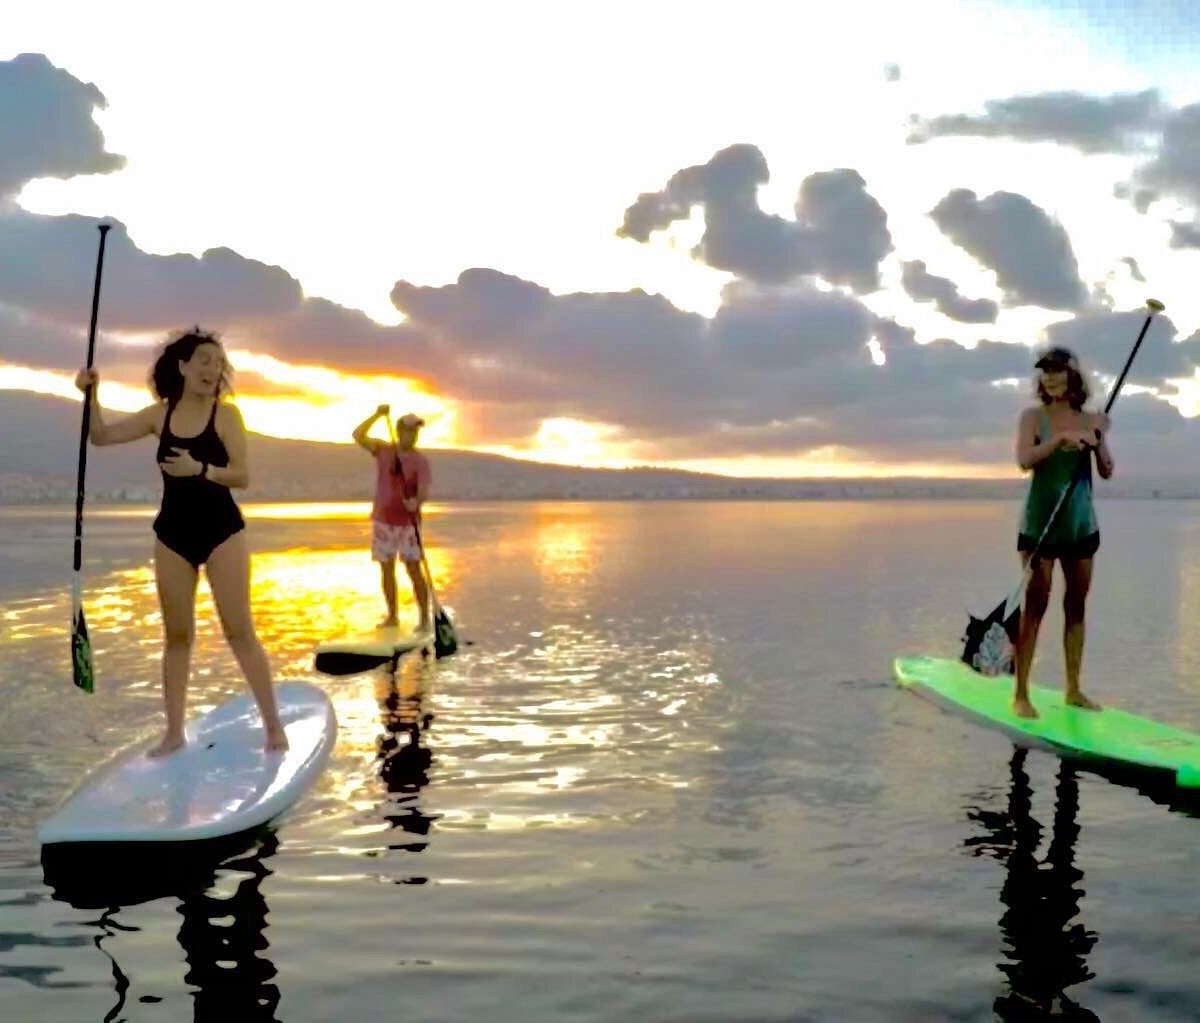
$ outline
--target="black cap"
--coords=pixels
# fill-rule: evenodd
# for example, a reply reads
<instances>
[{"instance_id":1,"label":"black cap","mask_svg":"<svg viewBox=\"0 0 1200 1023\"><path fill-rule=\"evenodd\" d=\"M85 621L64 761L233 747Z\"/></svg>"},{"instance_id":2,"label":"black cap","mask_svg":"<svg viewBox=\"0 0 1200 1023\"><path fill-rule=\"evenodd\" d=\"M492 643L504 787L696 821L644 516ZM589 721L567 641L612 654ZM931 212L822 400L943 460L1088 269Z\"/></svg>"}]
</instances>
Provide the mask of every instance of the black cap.
<instances>
[{"instance_id":1,"label":"black cap","mask_svg":"<svg viewBox=\"0 0 1200 1023\"><path fill-rule=\"evenodd\" d=\"M1072 351L1062 347L1050 347L1042 352L1034 365L1036 369L1070 369L1078 372L1078 360Z\"/></svg>"}]
</instances>

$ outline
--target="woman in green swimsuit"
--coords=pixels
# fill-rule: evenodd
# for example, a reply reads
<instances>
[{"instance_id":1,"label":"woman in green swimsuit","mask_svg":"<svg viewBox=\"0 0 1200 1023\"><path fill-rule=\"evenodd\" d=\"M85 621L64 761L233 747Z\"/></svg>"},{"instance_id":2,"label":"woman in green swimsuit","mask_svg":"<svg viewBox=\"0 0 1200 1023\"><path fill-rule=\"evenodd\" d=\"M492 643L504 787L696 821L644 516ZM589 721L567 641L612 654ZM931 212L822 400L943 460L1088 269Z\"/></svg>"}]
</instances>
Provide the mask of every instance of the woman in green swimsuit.
<instances>
[{"instance_id":1,"label":"woman in green swimsuit","mask_svg":"<svg viewBox=\"0 0 1200 1023\"><path fill-rule=\"evenodd\" d=\"M1106 441L1108 416L1083 411L1090 392L1073 353L1058 347L1046 350L1035 363L1038 404L1023 411L1019 421L1016 451L1019 467L1032 473L1017 544L1023 564L1032 569L1022 608L1016 654L1016 680L1013 708L1018 717L1038 717L1028 695L1029 676L1040 626L1050 597L1054 561L1059 560L1065 583L1064 608L1064 648L1066 667L1066 703L1088 709L1100 709L1079 688L1085 633L1085 608L1092 575L1092 564L1100 539L1092 492L1092 457L1101 478L1110 479L1114 466ZM1040 547L1038 543L1063 492L1078 472L1081 479L1058 513Z\"/></svg>"}]
</instances>

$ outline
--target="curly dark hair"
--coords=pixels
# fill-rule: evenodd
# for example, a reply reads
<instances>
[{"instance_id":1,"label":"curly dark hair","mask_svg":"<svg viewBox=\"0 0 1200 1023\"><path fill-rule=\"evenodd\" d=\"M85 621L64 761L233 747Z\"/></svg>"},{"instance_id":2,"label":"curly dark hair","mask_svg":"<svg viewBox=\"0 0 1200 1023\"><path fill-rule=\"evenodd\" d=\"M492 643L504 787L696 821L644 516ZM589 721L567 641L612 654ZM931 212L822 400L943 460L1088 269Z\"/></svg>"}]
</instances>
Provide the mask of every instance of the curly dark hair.
<instances>
[{"instance_id":1,"label":"curly dark hair","mask_svg":"<svg viewBox=\"0 0 1200 1023\"><path fill-rule=\"evenodd\" d=\"M223 348L218 334L195 326L190 329L178 332L165 342L151 370L149 384L154 394L162 401L174 401L182 396L184 382L178 363L190 361L199 346L211 343ZM232 370L224 361L216 390L218 399L225 394L232 392Z\"/></svg>"}]
</instances>

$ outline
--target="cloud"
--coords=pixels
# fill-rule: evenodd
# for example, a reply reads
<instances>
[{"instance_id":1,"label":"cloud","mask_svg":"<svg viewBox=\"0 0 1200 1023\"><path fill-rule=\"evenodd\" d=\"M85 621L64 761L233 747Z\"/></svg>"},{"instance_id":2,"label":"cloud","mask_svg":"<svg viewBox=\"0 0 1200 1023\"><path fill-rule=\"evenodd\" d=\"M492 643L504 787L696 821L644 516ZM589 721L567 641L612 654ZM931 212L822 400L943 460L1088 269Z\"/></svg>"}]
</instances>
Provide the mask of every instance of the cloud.
<instances>
[{"instance_id":1,"label":"cloud","mask_svg":"<svg viewBox=\"0 0 1200 1023\"><path fill-rule=\"evenodd\" d=\"M795 206L795 221L763 212L758 205L757 188L770 179L764 155L754 146L741 144L719 151L708 163L685 168L671 177L663 191L642 194L627 210L618 235L646 243L651 234L689 216L695 206L704 209L705 232L693 255L715 268L758 283L782 283L804 275L817 275L865 294L879 288L879 263L893 249L885 211L867 191L864 179L853 169L840 169L812 174L803 181Z\"/></svg>"},{"instance_id":2,"label":"cloud","mask_svg":"<svg viewBox=\"0 0 1200 1023\"><path fill-rule=\"evenodd\" d=\"M1200 248L1200 222L1191 222L1193 223L1170 221L1171 233L1170 247L1175 248Z\"/></svg>"},{"instance_id":3,"label":"cloud","mask_svg":"<svg viewBox=\"0 0 1200 1023\"><path fill-rule=\"evenodd\" d=\"M996 192L981 200L969 189L956 189L944 196L929 214L946 236L994 272L1008 305L1032 304L1051 309L1077 310L1087 303L1087 291L1079 275L1077 262L1068 236L1063 226L1026 197L1012 192Z\"/></svg>"},{"instance_id":4,"label":"cloud","mask_svg":"<svg viewBox=\"0 0 1200 1023\"><path fill-rule=\"evenodd\" d=\"M107 173L124 166L124 158L105 151L103 136L92 118L93 111L106 105L103 95L94 85L86 84L54 66L41 54L26 53L0 63L0 198L17 193L28 181L41 177L65 178L80 174Z\"/></svg>"},{"instance_id":5,"label":"cloud","mask_svg":"<svg viewBox=\"0 0 1200 1023\"><path fill-rule=\"evenodd\" d=\"M1161 197L1156 190L1147 188L1133 188L1126 182L1119 182L1114 186L1113 193L1117 198L1130 200L1138 212L1144 214L1149 210L1150 206Z\"/></svg>"},{"instance_id":6,"label":"cloud","mask_svg":"<svg viewBox=\"0 0 1200 1023\"><path fill-rule=\"evenodd\" d=\"M450 285L428 289L399 281L392 297L438 358L437 376L464 405L464 418L496 444L529 439L545 417L564 416L617 426L615 439L644 461L749 456L795 456L833 445L877 461L1009 465L1017 415L1032 400L1033 350L1025 345L983 339L972 350L946 339L919 344L912 328L872 313L855 297L806 284L764 286L742 281L726 286L718 313L710 320L678 309L662 298L637 291L554 295L526 280L475 268ZM1132 311L1093 312L1050 328L1046 341L1073 345L1090 368L1115 376L1132 344L1145 314ZM1159 385L1166 375L1191 374L1190 345L1169 344L1174 325L1161 316L1143 347L1130 381ZM1145 406L1149 417L1140 427L1135 413L1144 403L1122 400L1121 429L1137 459L1137 472L1171 471L1170 459L1141 459L1161 423L1183 424L1176 411L1159 401ZM866 343L878 340L887 361L875 366ZM1016 378L1019 387L995 385Z\"/></svg>"},{"instance_id":7,"label":"cloud","mask_svg":"<svg viewBox=\"0 0 1200 1023\"><path fill-rule=\"evenodd\" d=\"M938 137L960 136L1009 139L1024 142L1052 142L1076 148L1086 153L1124 153L1145 151L1162 127L1166 116L1166 109L1157 89L1133 93L1120 93L1099 97L1071 91L1041 93L987 101L982 116L958 114L940 116L928 119L913 118L909 142L916 145Z\"/></svg>"},{"instance_id":8,"label":"cloud","mask_svg":"<svg viewBox=\"0 0 1200 1023\"><path fill-rule=\"evenodd\" d=\"M904 262L901 282L906 292L916 301L933 301L940 312L953 319L966 323L995 323L999 308L997 303L988 299L966 299L960 296L957 286L950 279L927 273L925 262L917 260Z\"/></svg>"},{"instance_id":9,"label":"cloud","mask_svg":"<svg viewBox=\"0 0 1200 1023\"><path fill-rule=\"evenodd\" d=\"M282 269L243 257L228 248L209 249L200 258L188 254L150 255L137 247L122 224L109 220L114 225L108 236L102 286L101 321L107 330L166 330L199 322L219 325L283 315L300 304L302 295L299 283ZM85 312L92 293L98 240L97 219L74 215L50 217L16 211L0 217L0 300L43 318L71 325Z\"/></svg>"},{"instance_id":10,"label":"cloud","mask_svg":"<svg viewBox=\"0 0 1200 1023\"><path fill-rule=\"evenodd\" d=\"M1134 183L1144 191L1175 196L1195 205L1200 205L1200 102L1177 109L1166 119L1163 129L1161 144L1154 157L1134 172Z\"/></svg>"},{"instance_id":11,"label":"cloud","mask_svg":"<svg viewBox=\"0 0 1200 1023\"><path fill-rule=\"evenodd\" d=\"M926 394L958 394L956 409L971 403L959 393L992 398L991 380L1027 374L1031 356L1026 346L984 341L972 352L948 340L918 345L912 330L875 315L853 296L803 283L777 287L736 281L725 288L719 312L709 320L639 291L554 295L526 281L490 270L466 271L455 284L432 289L398 282L392 299L435 352L440 389L470 404L470 421L510 441L530 437L544 417L565 416L620 426L617 440L633 445L641 458L702 458L720 454L794 453L859 436L876 445L886 438L961 432L950 420L931 426ZM873 337L885 348L887 363L876 366L867 345ZM880 404L895 402L896 422L879 415Z\"/></svg>"},{"instance_id":12,"label":"cloud","mask_svg":"<svg viewBox=\"0 0 1200 1023\"><path fill-rule=\"evenodd\" d=\"M1132 278L1139 283L1145 283L1146 279L1140 268L1137 260L1132 257L1122 257L1121 262L1125 264L1129 268Z\"/></svg>"},{"instance_id":13,"label":"cloud","mask_svg":"<svg viewBox=\"0 0 1200 1023\"><path fill-rule=\"evenodd\" d=\"M1079 356L1084 369L1113 378L1118 375L1131 351L1147 315L1145 308L1115 312L1104 310L1087 312L1070 319L1050 325L1044 332L1047 344L1066 346ZM1182 342L1173 340L1177 330L1168 315L1159 315L1154 318L1126 381L1160 388L1165 378L1191 376L1193 367L1200 364L1200 345L1195 337Z\"/></svg>"},{"instance_id":14,"label":"cloud","mask_svg":"<svg viewBox=\"0 0 1200 1023\"><path fill-rule=\"evenodd\" d=\"M334 366L343 371L415 376L440 383L440 366L436 349L425 332L408 323L393 326L381 325L359 310L347 308L325 299L310 296L282 315L233 325L227 336L230 342L292 363Z\"/></svg>"}]
</instances>

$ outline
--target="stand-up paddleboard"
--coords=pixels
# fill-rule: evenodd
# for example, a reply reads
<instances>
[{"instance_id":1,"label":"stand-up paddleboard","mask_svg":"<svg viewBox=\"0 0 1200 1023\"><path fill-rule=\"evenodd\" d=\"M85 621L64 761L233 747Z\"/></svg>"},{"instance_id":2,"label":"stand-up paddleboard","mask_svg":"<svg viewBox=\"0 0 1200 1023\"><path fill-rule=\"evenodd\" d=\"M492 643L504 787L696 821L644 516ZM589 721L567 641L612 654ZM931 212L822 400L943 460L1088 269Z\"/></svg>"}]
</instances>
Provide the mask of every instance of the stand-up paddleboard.
<instances>
[{"instance_id":1,"label":"stand-up paddleboard","mask_svg":"<svg viewBox=\"0 0 1200 1023\"><path fill-rule=\"evenodd\" d=\"M957 712L1003 731L1019 741L1070 756L1104 762L1110 766L1143 768L1171 772L1178 787L1200 788L1200 736L1111 707L1092 712L1065 704L1062 691L1030 685L1030 698L1040 716L1035 719L1020 718L1012 710L1012 680L1010 676L985 677L959 661L926 657L900 657L893 664L899 683Z\"/></svg>"},{"instance_id":2,"label":"stand-up paddleboard","mask_svg":"<svg viewBox=\"0 0 1200 1023\"><path fill-rule=\"evenodd\" d=\"M367 671L412 652L433 644L433 632L410 632L396 626L334 640L318 645L315 652L315 669L323 673L333 675L346 675Z\"/></svg>"},{"instance_id":3,"label":"stand-up paddleboard","mask_svg":"<svg viewBox=\"0 0 1200 1023\"><path fill-rule=\"evenodd\" d=\"M332 750L337 730L335 713L327 695L313 683L283 682L274 689L289 743L288 751L267 753L258 708L249 694L238 696L186 724L187 745L163 758L147 758L148 743L140 743L121 752L87 778L44 824L37 835L42 843L118 842L172 842L208 839L236 834L271 821L294 803L320 774Z\"/></svg>"}]
</instances>

